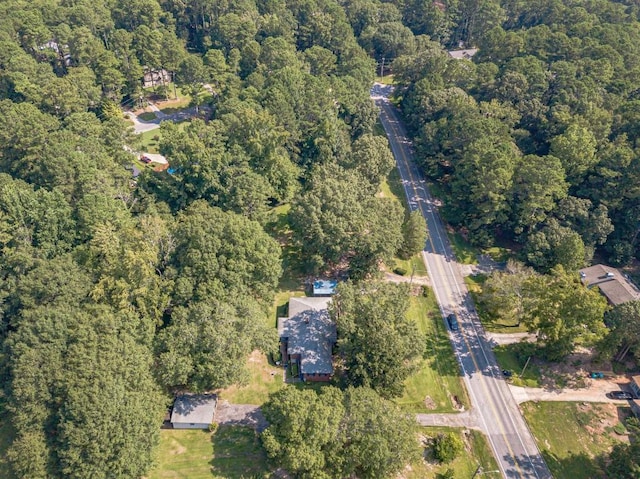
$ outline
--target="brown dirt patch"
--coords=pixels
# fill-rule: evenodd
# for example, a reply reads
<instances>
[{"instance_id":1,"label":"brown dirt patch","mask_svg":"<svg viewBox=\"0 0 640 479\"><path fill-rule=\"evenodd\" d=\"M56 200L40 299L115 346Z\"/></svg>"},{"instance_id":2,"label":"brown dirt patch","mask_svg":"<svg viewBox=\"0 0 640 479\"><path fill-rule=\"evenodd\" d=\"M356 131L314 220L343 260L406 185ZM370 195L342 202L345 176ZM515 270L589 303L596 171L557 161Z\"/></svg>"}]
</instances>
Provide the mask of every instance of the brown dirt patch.
<instances>
[{"instance_id":1,"label":"brown dirt patch","mask_svg":"<svg viewBox=\"0 0 640 479\"><path fill-rule=\"evenodd\" d=\"M430 396L426 396L424 400L424 404L427 409L432 410L436 409L437 408L437 404L436 403Z\"/></svg>"}]
</instances>

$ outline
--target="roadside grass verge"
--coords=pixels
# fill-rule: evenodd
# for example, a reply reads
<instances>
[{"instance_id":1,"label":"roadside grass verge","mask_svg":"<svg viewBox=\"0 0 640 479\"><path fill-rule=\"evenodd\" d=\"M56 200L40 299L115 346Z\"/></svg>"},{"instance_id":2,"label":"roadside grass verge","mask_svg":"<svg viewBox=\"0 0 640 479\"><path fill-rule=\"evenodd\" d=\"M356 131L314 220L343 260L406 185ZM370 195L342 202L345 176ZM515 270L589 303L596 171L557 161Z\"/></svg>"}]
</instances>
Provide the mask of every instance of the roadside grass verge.
<instances>
[{"instance_id":1,"label":"roadside grass verge","mask_svg":"<svg viewBox=\"0 0 640 479\"><path fill-rule=\"evenodd\" d=\"M406 215L409 210L407 200L402 185L400 176L396 167L394 167L386 178L381 182L379 195L386 198L392 198L399 202L402 206ZM408 260L402 259L396 256L388 266L392 271L403 270L406 276L411 276L412 272L416 276L429 276L420 252Z\"/></svg>"},{"instance_id":2,"label":"roadside grass verge","mask_svg":"<svg viewBox=\"0 0 640 479\"><path fill-rule=\"evenodd\" d=\"M614 444L627 439L614 433L613 428L631 414L630 408L609 404L566 402L528 402L521 405L524 415L554 478L559 479L589 479L603 476L598 467L597 456L607 453Z\"/></svg>"},{"instance_id":3,"label":"roadside grass verge","mask_svg":"<svg viewBox=\"0 0 640 479\"><path fill-rule=\"evenodd\" d=\"M497 321L488 314L485 310L482 303L479 299L483 291L484 285L488 276L481 274L466 276L464 280L468 290L472 297L481 322L486 331L497 333L515 333L528 332L526 327L522 322L519 326L517 322L509 322Z\"/></svg>"},{"instance_id":4,"label":"roadside grass verge","mask_svg":"<svg viewBox=\"0 0 640 479\"><path fill-rule=\"evenodd\" d=\"M466 241L465 241L461 234L447 230L447 233L454 253L458 262L462 264L477 264L477 257L481 252Z\"/></svg>"},{"instance_id":5,"label":"roadside grass verge","mask_svg":"<svg viewBox=\"0 0 640 479\"><path fill-rule=\"evenodd\" d=\"M221 426L213 433L201 430L161 430L160 435L160 443L157 456L157 466L147 475L148 479L223 479L249 477L254 478L266 478L270 476L266 455L262 448L258 437L252 428L237 426Z\"/></svg>"},{"instance_id":6,"label":"roadside grass verge","mask_svg":"<svg viewBox=\"0 0 640 479\"><path fill-rule=\"evenodd\" d=\"M474 264L478 263L478 255L486 255L496 262L504 262L513 256L513 252L508 248L496 245L485 248L480 248L472 245L458 232L453 231L451 227L447 227L447 233L454 253L458 262L462 264Z\"/></svg>"},{"instance_id":7,"label":"roadside grass verge","mask_svg":"<svg viewBox=\"0 0 640 479\"><path fill-rule=\"evenodd\" d=\"M510 381L514 386L531 387L542 387L542 376L539 366L532 361L527 364L528 355L527 351L535 348L533 344L518 343L497 346L493 350L499 366L501 370L505 369L513 371L513 375ZM523 375L521 371L527 366Z\"/></svg>"},{"instance_id":8,"label":"roadside grass verge","mask_svg":"<svg viewBox=\"0 0 640 479\"><path fill-rule=\"evenodd\" d=\"M456 412L453 401L453 397L457 397L457 402L468 409L469 401L461 380L460 369L455 357L438 307L433 292L429 289L429 297L411 297L411 303L408 313L408 317L416 322L420 331L426 335L426 342L423 353L423 357L419 360L416 372L405 381L405 390L403 395L394 401L407 412Z\"/></svg>"},{"instance_id":9,"label":"roadside grass verge","mask_svg":"<svg viewBox=\"0 0 640 479\"><path fill-rule=\"evenodd\" d=\"M401 477L408 479L431 479L436 478L438 474L442 474L448 469L453 469L455 478L472 478L480 465L483 472L480 477L490 479L497 479L501 477L497 464L492 454L487 438L480 431L456 428L432 427L424 427L420 429L420 435L434 437L441 433L453 432L459 435L465 446L464 451L453 461L449 464L440 464L434 460L428 447L425 451L424 458L418 463L412 464L411 469L403 471Z\"/></svg>"}]
</instances>

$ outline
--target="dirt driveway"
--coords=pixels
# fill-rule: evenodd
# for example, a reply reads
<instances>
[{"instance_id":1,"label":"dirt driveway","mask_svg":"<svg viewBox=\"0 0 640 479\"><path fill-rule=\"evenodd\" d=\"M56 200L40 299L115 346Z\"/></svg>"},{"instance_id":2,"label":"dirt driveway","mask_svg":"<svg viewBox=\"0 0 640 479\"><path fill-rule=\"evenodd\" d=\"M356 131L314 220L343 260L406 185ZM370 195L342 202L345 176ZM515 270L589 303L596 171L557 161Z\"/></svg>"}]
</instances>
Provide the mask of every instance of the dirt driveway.
<instances>
[{"instance_id":1,"label":"dirt driveway","mask_svg":"<svg viewBox=\"0 0 640 479\"><path fill-rule=\"evenodd\" d=\"M620 404L628 403L628 401L611 400L605 396L607 392L619 390L628 390L629 379L623 376L619 376L611 380L603 379L589 380L587 387L579 388L566 388L562 389L542 388L526 388L517 386L509 385L511 392L518 403L529 401L572 401L595 402L604 402Z\"/></svg>"}]
</instances>

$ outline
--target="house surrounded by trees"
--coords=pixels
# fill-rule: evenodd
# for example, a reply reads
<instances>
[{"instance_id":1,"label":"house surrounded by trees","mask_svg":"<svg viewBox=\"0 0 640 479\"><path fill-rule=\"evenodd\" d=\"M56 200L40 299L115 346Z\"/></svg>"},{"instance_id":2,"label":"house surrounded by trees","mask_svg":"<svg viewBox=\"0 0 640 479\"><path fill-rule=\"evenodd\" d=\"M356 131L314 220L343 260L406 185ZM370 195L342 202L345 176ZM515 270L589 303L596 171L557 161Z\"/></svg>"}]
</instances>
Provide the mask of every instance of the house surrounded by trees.
<instances>
[{"instance_id":1,"label":"house surrounded by trees","mask_svg":"<svg viewBox=\"0 0 640 479\"><path fill-rule=\"evenodd\" d=\"M304 381L329 381L333 375L332 350L336 342L336 325L331 319L328 312L328 305L331 300L331 297L301 297L289 299L289 317L278 319L278 332L280 340L280 348L284 365L292 364L292 371Z\"/></svg>"}]
</instances>

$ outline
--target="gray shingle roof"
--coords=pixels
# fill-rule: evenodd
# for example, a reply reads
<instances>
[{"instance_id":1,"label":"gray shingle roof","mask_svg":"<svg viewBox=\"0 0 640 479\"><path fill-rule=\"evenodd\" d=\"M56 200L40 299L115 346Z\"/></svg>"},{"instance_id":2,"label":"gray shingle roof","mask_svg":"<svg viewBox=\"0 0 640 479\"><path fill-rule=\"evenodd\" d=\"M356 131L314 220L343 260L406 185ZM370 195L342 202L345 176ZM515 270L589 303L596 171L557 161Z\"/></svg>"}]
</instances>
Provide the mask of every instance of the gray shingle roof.
<instances>
[{"instance_id":1,"label":"gray shingle roof","mask_svg":"<svg viewBox=\"0 0 640 479\"><path fill-rule=\"evenodd\" d=\"M587 268L581 269L580 272L582 282L590 287L597 286L610 303L614 305L622 304L631 301L640 299L640 292L620 271L615 268L599 264Z\"/></svg>"},{"instance_id":2,"label":"gray shingle roof","mask_svg":"<svg viewBox=\"0 0 640 479\"><path fill-rule=\"evenodd\" d=\"M215 394L202 394L198 395L186 394L176 398L173 408L171 418L171 423L206 424L212 424L216 408L217 398Z\"/></svg>"},{"instance_id":3,"label":"gray shingle roof","mask_svg":"<svg viewBox=\"0 0 640 479\"><path fill-rule=\"evenodd\" d=\"M288 354L294 355L299 353L301 374L333 374L332 357L332 346L336 340L336 326L330 319L327 308L331 298L325 297L303 297L299 298L291 298L289 302L289 318L278 318L278 330L280 338L287 338L288 344Z\"/></svg>"}]
</instances>

